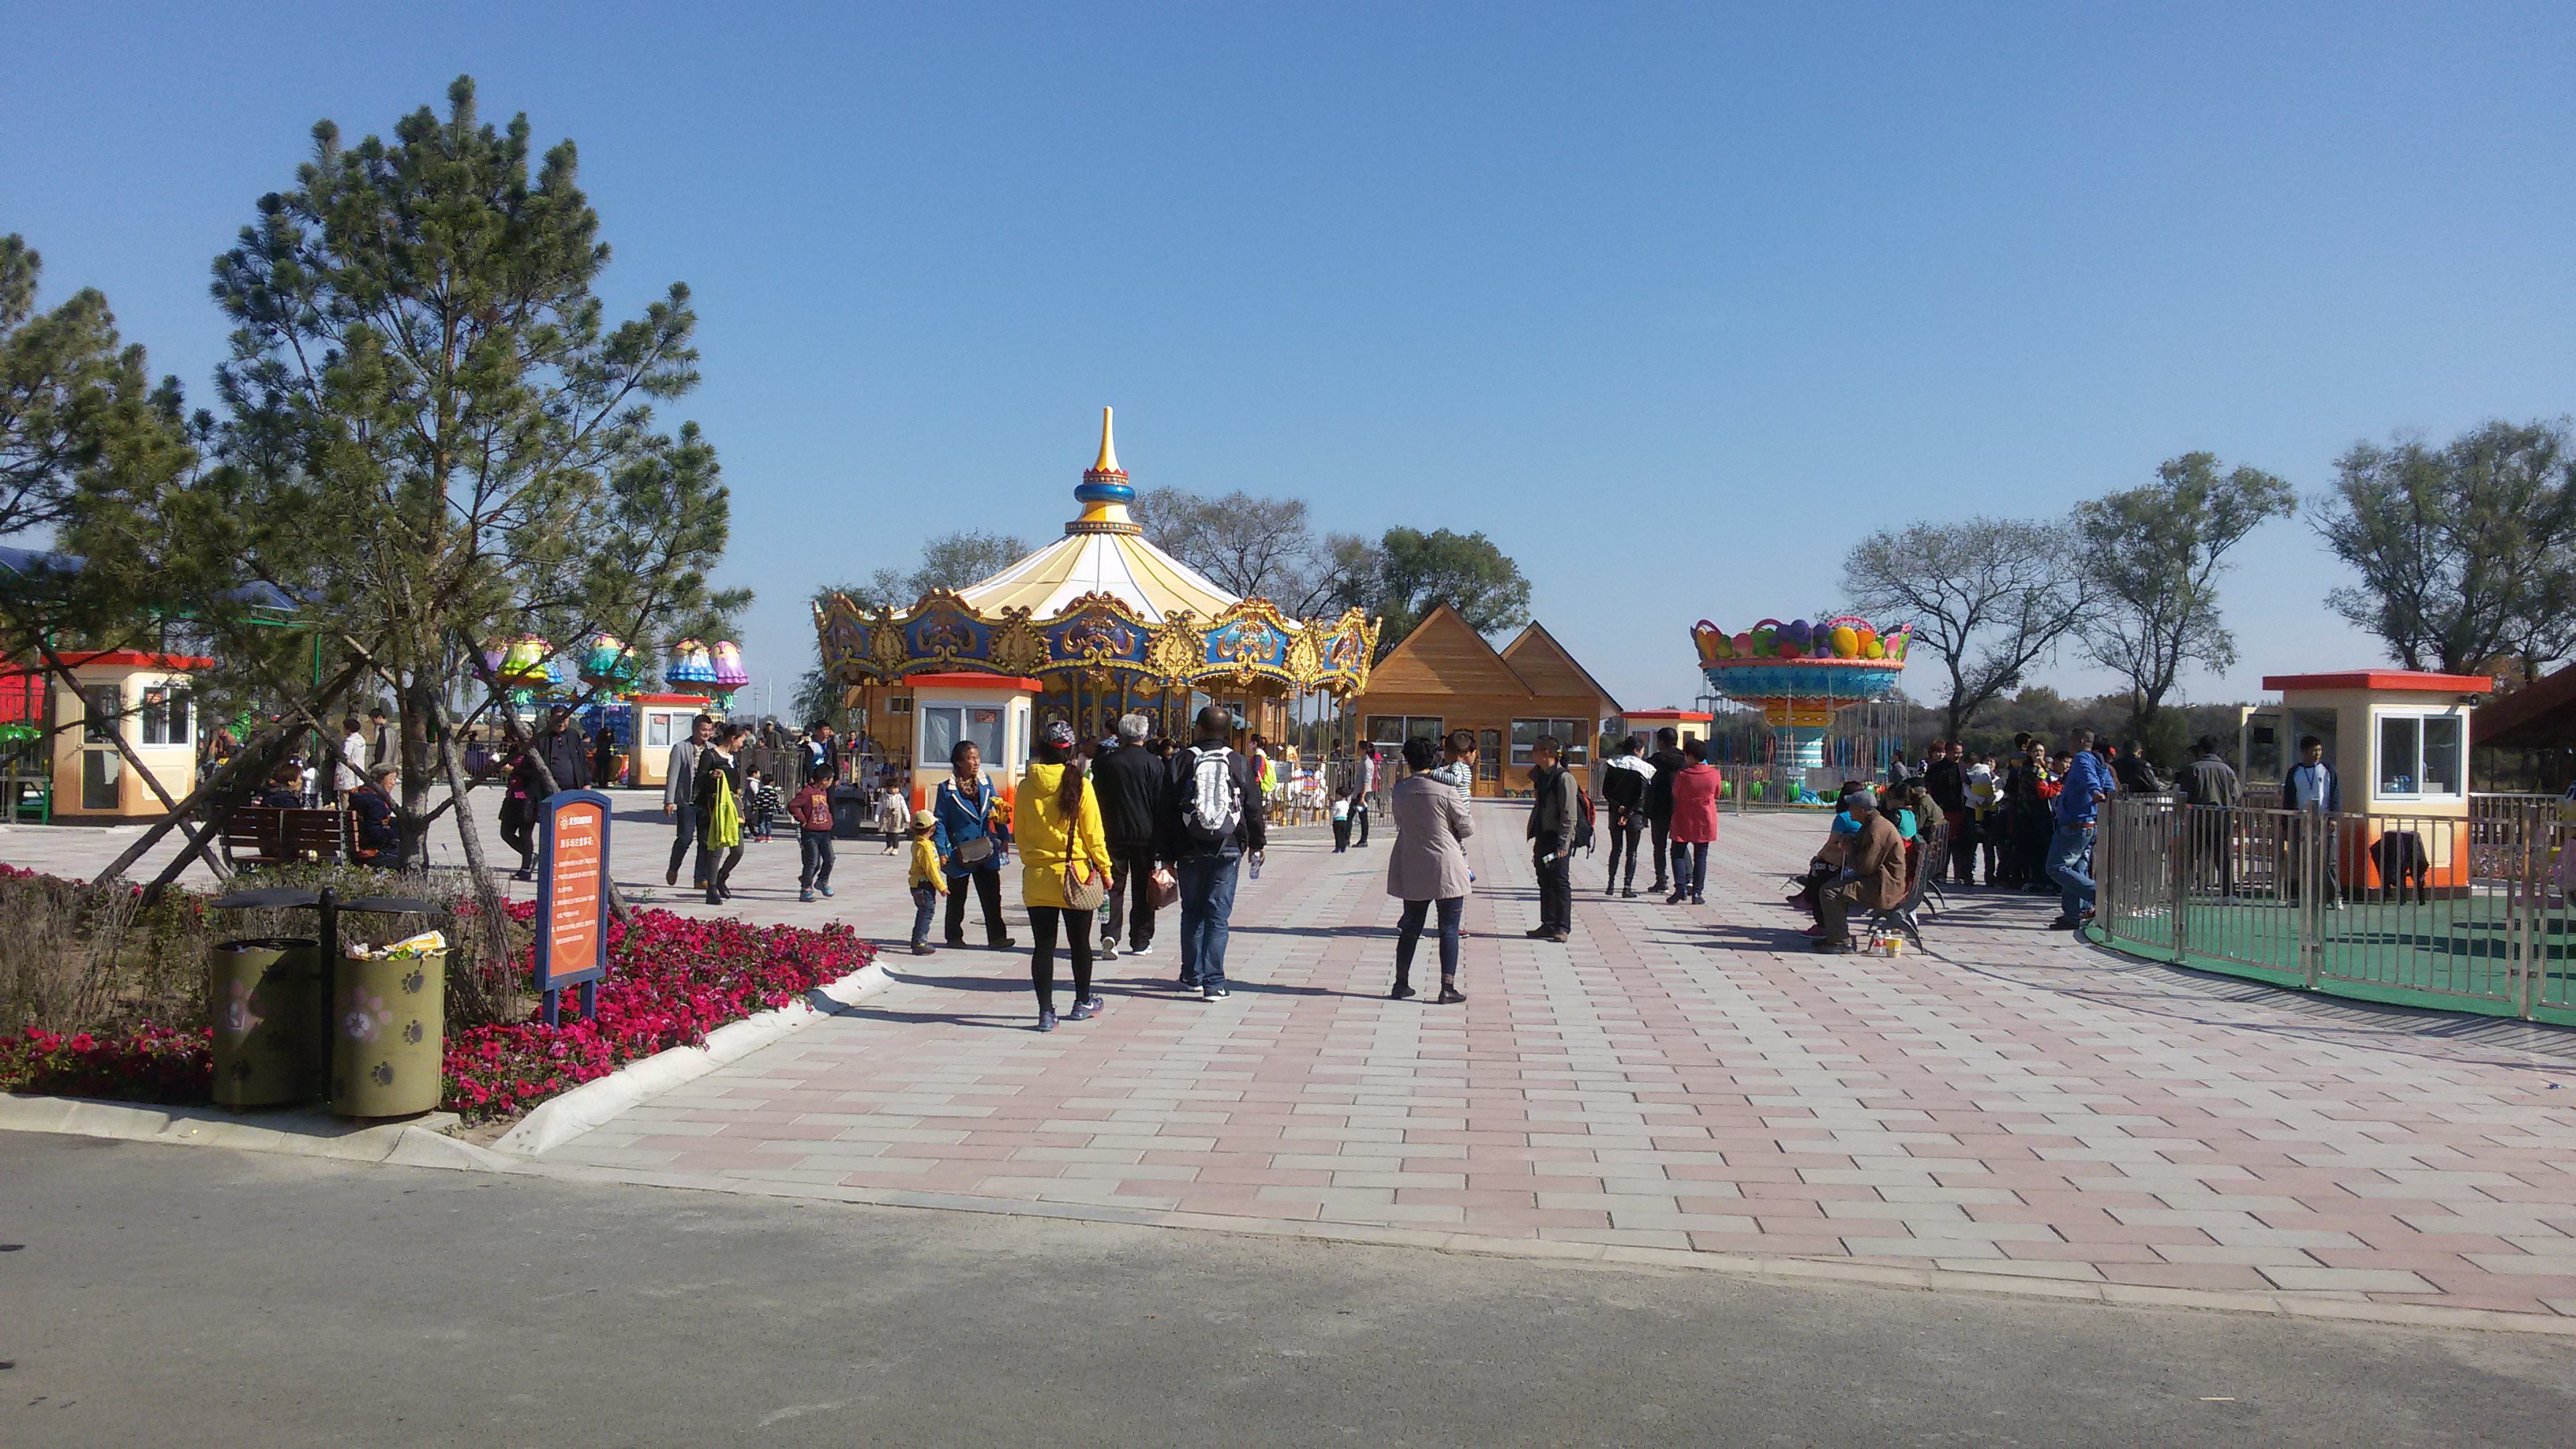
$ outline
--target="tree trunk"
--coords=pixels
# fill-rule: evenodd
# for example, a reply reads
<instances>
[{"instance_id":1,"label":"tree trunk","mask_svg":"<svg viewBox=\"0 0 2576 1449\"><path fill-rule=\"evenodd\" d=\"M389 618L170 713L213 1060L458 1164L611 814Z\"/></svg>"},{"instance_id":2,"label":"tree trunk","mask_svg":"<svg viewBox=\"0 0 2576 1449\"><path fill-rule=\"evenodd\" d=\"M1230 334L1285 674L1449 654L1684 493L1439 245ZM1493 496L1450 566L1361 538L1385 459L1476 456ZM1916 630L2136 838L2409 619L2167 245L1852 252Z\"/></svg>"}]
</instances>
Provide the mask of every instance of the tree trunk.
<instances>
[{"instance_id":1,"label":"tree trunk","mask_svg":"<svg viewBox=\"0 0 2576 1449\"><path fill-rule=\"evenodd\" d=\"M484 861L479 836L470 812L462 806L466 791L453 730L449 729L444 704L432 692L427 697L438 739L434 752L453 796L460 803L455 812L460 840L477 903L497 933L506 919L506 903L492 881L490 872Z\"/></svg>"}]
</instances>

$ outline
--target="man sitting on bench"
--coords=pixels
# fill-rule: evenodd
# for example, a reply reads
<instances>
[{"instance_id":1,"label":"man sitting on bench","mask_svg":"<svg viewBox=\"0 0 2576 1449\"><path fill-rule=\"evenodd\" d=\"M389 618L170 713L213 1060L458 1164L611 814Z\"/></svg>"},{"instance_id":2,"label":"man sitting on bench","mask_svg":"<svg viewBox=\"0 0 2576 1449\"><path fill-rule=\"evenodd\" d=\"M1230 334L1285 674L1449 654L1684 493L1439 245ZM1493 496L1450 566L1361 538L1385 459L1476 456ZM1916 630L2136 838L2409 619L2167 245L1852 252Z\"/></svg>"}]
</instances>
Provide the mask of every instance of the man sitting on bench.
<instances>
[{"instance_id":1,"label":"man sitting on bench","mask_svg":"<svg viewBox=\"0 0 2576 1449\"><path fill-rule=\"evenodd\" d=\"M1907 861L1904 843L1896 826L1878 811L1875 793L1865 788L1845 796L1844 809L1860 827L1845 843L1844 865L1838 876L1819 891L1818 909L1821 932L1814 944L1817 951L1847 953L1856 949L1848 930L1848 913L1854 904L1872 910L1892 908L1906 899Z\"/></svg>"},{"instance_id":2,"label":"man sitting on bench","mask_svg":"<svg viewBox=\"0 0 2576 1449\"><path fill-rule=\"evenodd\" d=\"M350 792L349 805L355 815L352 859L359 864L391 868L399 864L399 834L394 799L398 770L392 765L378 766L365 786Z\"/></svg>"}]
</instances>

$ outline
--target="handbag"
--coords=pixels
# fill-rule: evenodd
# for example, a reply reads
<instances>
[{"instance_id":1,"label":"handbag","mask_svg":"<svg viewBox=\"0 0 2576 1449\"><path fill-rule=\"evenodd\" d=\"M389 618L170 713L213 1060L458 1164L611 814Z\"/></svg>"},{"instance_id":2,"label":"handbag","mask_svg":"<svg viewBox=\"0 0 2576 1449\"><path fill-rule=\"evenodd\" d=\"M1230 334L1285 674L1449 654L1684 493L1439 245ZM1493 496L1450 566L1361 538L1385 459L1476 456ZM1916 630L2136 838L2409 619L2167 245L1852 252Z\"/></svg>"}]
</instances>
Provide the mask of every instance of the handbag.
<instances>
[{"instance_id":1,"label":"handbag","mask_svg":"<svg viewBox=\"0 0 2576 1449\"><path fill-rule=\"evenodd\" d=\"M1106 873L1095 874L1086 879L1081 873L1081 861L1069 861L1063 872L1062 894L1066 909L1077 911L1097 911L1107 902Z\"/></svg>"},{"instance_id":2,"label":"handbag","mask_svg":"<svg viewBox=\"0 0 2576 1449\"><path fill-rule=\"evenodd\" d=\"M1158 866L1148 876L1148 898L1154 909L1168 909L1178 902L1180 890L1176 875L1169 866Z\"/></svg>"},{"instance_id":3,"label":"handbag","mask_svg":"<svg viewBox=\"0 0 2576 1449\"><path fill-rule=\"evenodd\" d=\"M981 835L959 843L952 852L952 859L959 865L975 865L989 858L992 853L992 841L989 835Z\"/></svg>"}]
</instances>

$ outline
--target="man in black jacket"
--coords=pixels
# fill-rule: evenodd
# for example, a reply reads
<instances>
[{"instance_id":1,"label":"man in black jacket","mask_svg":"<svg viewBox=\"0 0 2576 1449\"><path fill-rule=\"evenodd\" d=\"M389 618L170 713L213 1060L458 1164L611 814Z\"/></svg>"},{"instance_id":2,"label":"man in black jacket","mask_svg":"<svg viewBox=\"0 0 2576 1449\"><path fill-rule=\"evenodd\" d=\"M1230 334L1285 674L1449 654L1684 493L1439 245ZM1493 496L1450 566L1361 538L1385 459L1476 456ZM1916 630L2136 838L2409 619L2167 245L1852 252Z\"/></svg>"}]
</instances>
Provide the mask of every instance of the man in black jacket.
<instances>
[{"instance_id":1,"label":"man in black jacket","mask_svg":"<svg viewBox=\"0 0 2576 1449\"><path fill-rule=\"evenodd\" d=\"M558 704L549 707L545 725L535 738L534 747L552 777L554 790L584 789L590 784L589 753L579 733L569 727L570 712L566 706Z\"/></svg>"},{"instance_id":2,"label":"man in black jacket","mask_svg":"<svg viewBox=\"0 0 2576 1449\"><path fill-rule=\"evenodd\" d=\"M1151 722L1142 714L1129 714L1118 720L1117 747L1100 756L1091 770L1114 875L1100 959L1115 960L1122 933L1132 954L1149 954L1154 933L1155 913L1149 880L1156 867L1156 839L1170 785L1166 763L1144 748Z\"/></svg>"},{"instance_id":3,"label":"man in black jacket","mask_svg":"<svg viewBox=\"0 0 2576 1449\"><path fill-rule=\"evenodd\" d=\"M1954 880L1961 885L1973 884L1977 852L1973 817L1969 812L1965 773L1959 741L1933 742L1921 781L1949 827L1949 859Z\"/></svg>"},{"instance_id":4,"label":"man in black jacket","mask_svg":"<svg viewBox=\"0 0 2576 1449\"><path fill-rule=\"evenodd\" d=\"M1679 733L1670 726L1658 729L1655 738L1657 748L1646 758L1654 773L1646 795L1646 813L1651 831L1654 877L1649 893L1660 895L1667 891L1667 863L1669 830L1674 808L1672 779L1689 763L1679 749Z\"/></svg>"},{"instance_id":5,"label":"man in black jacket","mask_svg":"<svg viewBox=\"0 0 2576 1449\"><path fill-rule=\"evenodd\" d=\"M1181 888L1181 989L1199 989L1204 1000L1221 1000L1229 994L1223 969L1232 907L1241 864L1248 855L1257 862L1266 845L1261 792L1249 761L1225 743L1234 720L1230 709L1210 704L1197 715L1197 740L1173 754L1157 849L1159 857L1174 863ZM1234 815L1230 828L1219 829L1223 819L1210 818L1209 811Z\"/></svg>"},{"instance_id":6,"label":"man in black jacket","mask_svg":"<svg viewBox=\"0 0 2576 1449\"><path fill-rule=\"evenodd\" d=\"M1540 900L1540 923L1527 936L1560 944L1571 938L1571 855L1579 821L1579 788L1570 772L1559 766L1560 744L1553 735L1541 735L1532 746L1533 765L1529 775L1534 800L1527 826Z\"/></svg>"},{"instance_id":7,"label":"man in black jacket","mask_svg":"<svg viewBox=\"0 0 2576 1449\"><path fill-rule=\"evenodd\" d=\"M1621 866L1625 855L1624 895L1627 899L1638 896L1633 880L1647 825L1645 805L1650 783L1656 772L1639 753L1639 739L1632 734L1618 741L1602 775L1601 792L1607 808L1610 852L1604 895L1616 895L1622 891Z\"/></svg>"}]
</instances>

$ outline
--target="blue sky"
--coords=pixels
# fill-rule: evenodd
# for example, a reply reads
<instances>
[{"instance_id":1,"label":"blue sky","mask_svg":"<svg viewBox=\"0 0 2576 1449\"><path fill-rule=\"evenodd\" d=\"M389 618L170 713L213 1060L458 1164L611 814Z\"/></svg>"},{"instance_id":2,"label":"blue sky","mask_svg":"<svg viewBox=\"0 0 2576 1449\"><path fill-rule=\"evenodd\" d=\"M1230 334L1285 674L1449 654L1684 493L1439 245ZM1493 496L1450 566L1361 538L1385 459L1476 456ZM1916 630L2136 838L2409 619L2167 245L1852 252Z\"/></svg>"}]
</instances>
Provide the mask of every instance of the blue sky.
<instances>
[{"instance_id":1,"label":"blue sky","mask_svg":"<svg viewBox=\"0 0 2576 1449\"><path fill-rule=\"evenodd\" d=\"M730 578L761 591L743 635L752 673L785 691L813 654L802 601L813 584L911 560L925 534L967 524L1052 537L1109 402L1137 484L1303 496L1332 529L1481 528L1523 563L1539 615L1631 707L1686 701L1697 683L1686 629L1830 607L1844 549L1870 527L1970 513L2050 515L2200 447L2321 489L2353 440L2574 408L2576 8L2487 6L1284 7L926 7L729 14L742 6L51 6L0 0L0 221L46 254L49 297L97 284L132 336L204 398L224 331L205 294L208 263L303 156L314 119L376 132L471 72L491 116L525 109L541 142L571 136L616 257L606 291L627 312L677 278L697 293L707 384L679 407L719 444L737 505ZM2226 593L2242 665L2185 682L2195 699L2249 698L2262 672L2368 663L2379 653L2321 605L2342 572L2297 522L2249 541ZM2044 676L2070 691L2106 684L2070 656Z\"/></svg>"}]
</instances>

